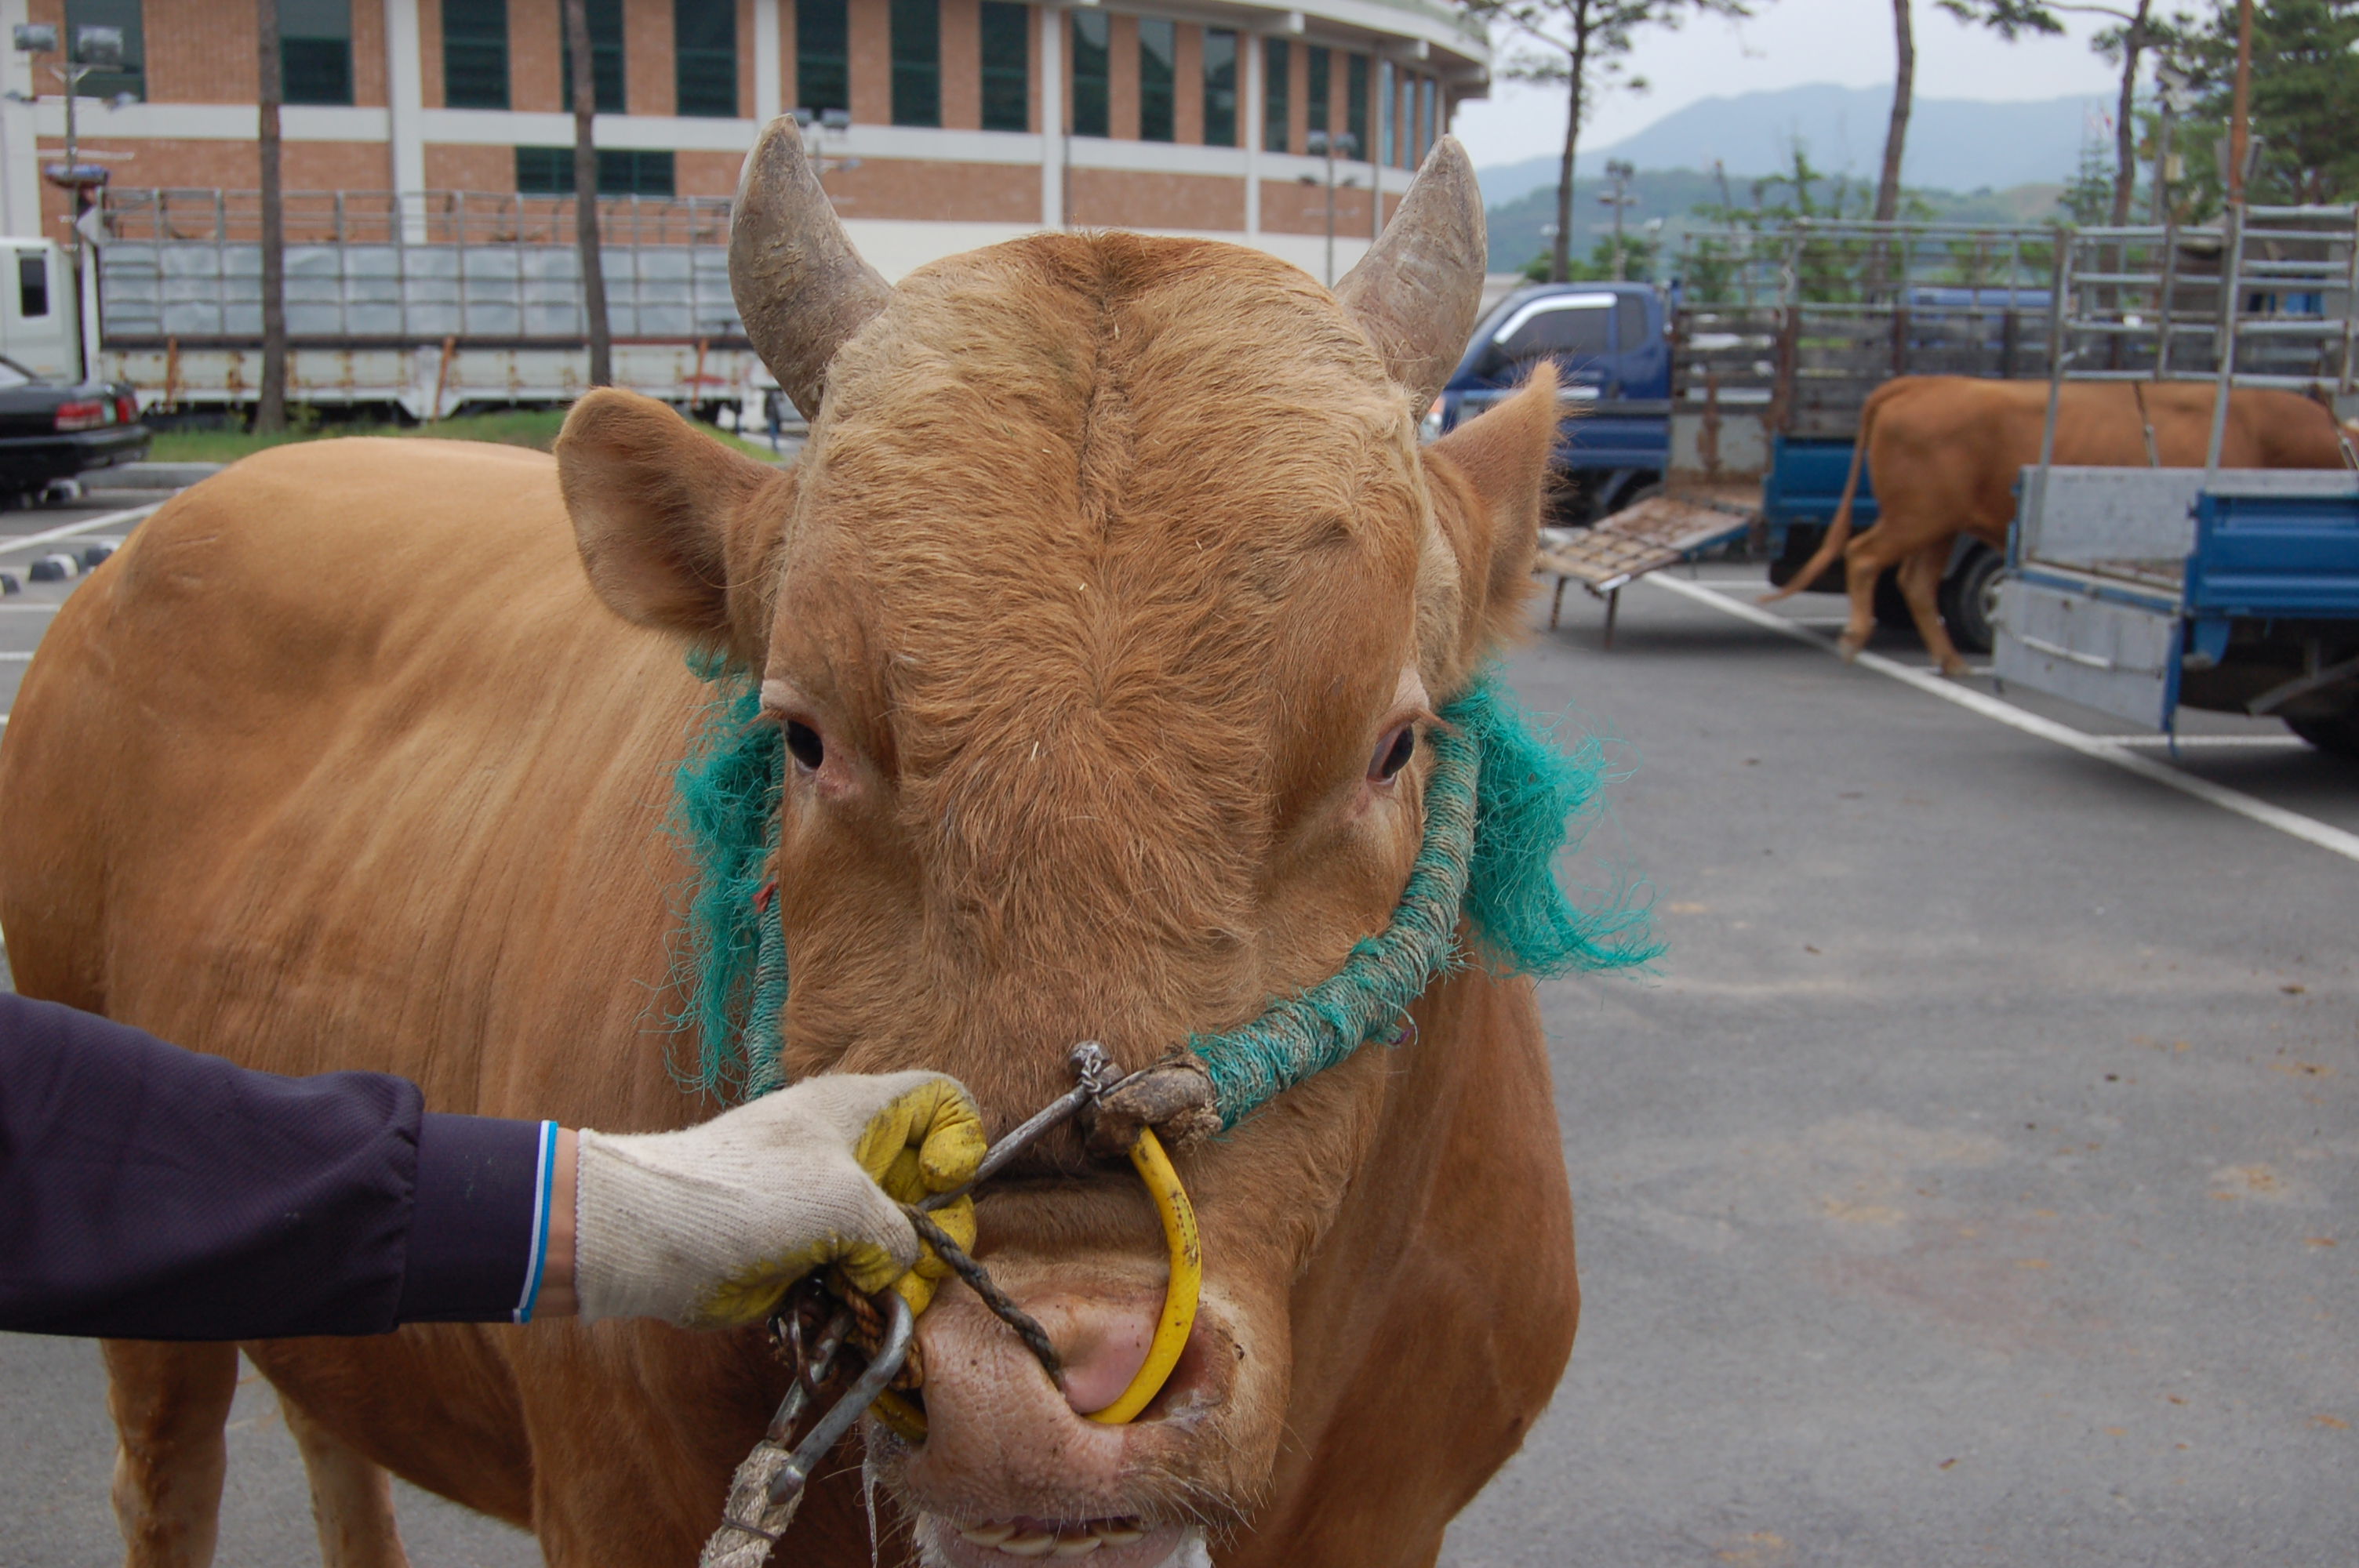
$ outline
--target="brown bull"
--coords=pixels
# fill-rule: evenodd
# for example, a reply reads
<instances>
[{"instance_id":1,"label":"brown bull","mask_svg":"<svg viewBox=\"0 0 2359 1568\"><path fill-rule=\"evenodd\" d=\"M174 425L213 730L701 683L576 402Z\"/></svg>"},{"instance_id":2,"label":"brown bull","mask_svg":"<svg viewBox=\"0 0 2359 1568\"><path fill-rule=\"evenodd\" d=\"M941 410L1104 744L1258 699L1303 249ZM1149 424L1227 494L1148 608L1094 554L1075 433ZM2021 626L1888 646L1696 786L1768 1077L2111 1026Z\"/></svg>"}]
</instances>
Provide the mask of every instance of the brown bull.
<instances>
[{"instance_id":1,"label":"brown bull","mask_svg":"<svg viewBox=\"0 0 2359 1568\"><path fill-rule=\"evenodd\" d=\"M1847 658L1863 649L1874 627L1875 584L1892 568L1925 644L1946 676L1962 676L1968 669L1940 617L1936 591L1958 536L1966 534L2004 551L2015 511L2015 489L2021 468L2039 461L2050 384L1950 376L1897 377L1879 387L1864 406L1853 463L1835 518L1813 557L1783 589L1762 597L1765 604L1806 589L1842 553L1847 571L1849 618L1839 644ZM2053 460L2070 466L2201 467L2206 459L2215 393L2209 383L2069 383L2061 390ZM2336 422L2321 404L2290 392L2240 388L2231 397L2222 462L2229 468L2335 468L2344 461ZM1854 538L1851 520L1864 460L1872 476L1880 516L1875 526Z\"/></svg>"},{"instance_id":2,"label":"brown bull","mask_svg":"<svg viewBox=\"0 0 2359 1568\"><path fill-rule=\"evenodd\" d=\"M282 1073L362 1066L412 1076L433 1108L656 1130L709 1115L667 1072L682 859L663 829L672 774L709 702L682 649L717 650L753 674L791 745L777 858L792 983L784 1038L794 1075L931 1065L963 1078L998 1131L1065 1087L1067 1048L1092 1037L1132 1065L1322 979L1387 919L1419 845L1430 747L1396 762L1519 616L1555 419L1547 379L1423 452L1413 422L1464 342L1481 285L1482 214L1463 154L1445 141L1381 244L1332 296L1293 267L1228 245L1121 234L1037 236L937 264L888 289L857 261L785 124L750 158L732 258L748 330L815 425L799 466L783 473L718 446L647 400L600 392L575 410L557 457L429 442L340 441L259 455L172 502L65 607L27 677L0 753L0 913L21 987ZM1164 1282L1162 1240L1136 1181L1053 1143L982 1202L980 1252L1060 1346L1071 1401L962 1287L920 1322L929 1435L914 1448L877 1428L857 1440L891 1501L886 1558L993 1568L1045 1530L1104 1568L1201 1562L1352 1567L1433 1563L1447 1522L1524 1438L1569 1356L1578 1309L1568 1188L1532 987L1475 969L1447 975L1415 1003L1413 1044L1368 1047L1180 1161L1204 1234L1205 1305L1174 1380L1135 1425L1081 1419L1137 1367ZM561 1322L251 1345L302 1446L332 1564L399 1564L386 1472L535 1531L552 1564L684 1568L718 1519L727 1481L785 1389L761 1338ZM105 1349L121 1444L114 1498L134 1564L201 1564L211 1556L234 1348L114 1343ZM781 1556L804 1564L868 1562L856 1446L823 1473Z\"/></svg>"}]
</instances>

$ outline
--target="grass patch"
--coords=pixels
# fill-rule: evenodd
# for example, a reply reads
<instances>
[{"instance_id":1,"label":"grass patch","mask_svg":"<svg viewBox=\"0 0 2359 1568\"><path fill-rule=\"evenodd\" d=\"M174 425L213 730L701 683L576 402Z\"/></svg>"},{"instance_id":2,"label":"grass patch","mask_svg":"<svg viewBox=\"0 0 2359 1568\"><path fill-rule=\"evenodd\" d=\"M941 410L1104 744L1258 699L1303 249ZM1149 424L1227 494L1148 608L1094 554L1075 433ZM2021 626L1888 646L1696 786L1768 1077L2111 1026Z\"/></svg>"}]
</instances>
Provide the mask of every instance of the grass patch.
<instances>
[{"instance_id":1,"label":"grass patch","mask_svg":"<svg viewBox=\"0 0 2359 1568\"><path fill-rule=\"evenodd\" d=\"M148 460L159 462L232 462L265 448L297 442L351 436L476 440L519 446L545 451L550 450L565 419L565 410L510 410L458 416L435 423L411 426L323 422L267 436L234 429L158 430L152 438ZM776 459L767 445L742 439L713 427L694 421L699 430L740 451L766 461Z\"/></svg>"}]
</instances>

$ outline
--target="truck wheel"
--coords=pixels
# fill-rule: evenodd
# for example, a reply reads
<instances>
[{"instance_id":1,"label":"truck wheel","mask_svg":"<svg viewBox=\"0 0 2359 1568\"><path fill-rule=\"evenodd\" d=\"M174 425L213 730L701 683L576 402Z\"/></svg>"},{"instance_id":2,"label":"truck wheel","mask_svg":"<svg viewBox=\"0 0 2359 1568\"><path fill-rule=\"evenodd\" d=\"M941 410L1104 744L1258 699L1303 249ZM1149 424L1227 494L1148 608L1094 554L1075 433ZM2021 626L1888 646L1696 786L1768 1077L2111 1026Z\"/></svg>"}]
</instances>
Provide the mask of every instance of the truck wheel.
<instances>
[{"instance_id":1,"label":"truck wheel","mask_svg":"<svg viewBox=\"0 0 2359 1568\"><path fill-rule=\"evenodd\" d=\"M2284 721L2289 730L2322 752L2345 760L2359 761L2359 710L2347 710L2342 714L2321 717L2299 718L2287 717Z\"/></svg>"},{"instance_id":2,"label":"truck wheel","mask_svg":"<svg viewBox=\"0 0 2359 1568\"><path fill-rule=\"evenodd\" d=\"M1998 584L2006 562L1998 552L1980 547L1970 554L1963 564L1940 585L1939 603L1942 617L1954 643L1965 653L1988 655L1995 646L1994 622Z\"/></svg>"}]
</instances>

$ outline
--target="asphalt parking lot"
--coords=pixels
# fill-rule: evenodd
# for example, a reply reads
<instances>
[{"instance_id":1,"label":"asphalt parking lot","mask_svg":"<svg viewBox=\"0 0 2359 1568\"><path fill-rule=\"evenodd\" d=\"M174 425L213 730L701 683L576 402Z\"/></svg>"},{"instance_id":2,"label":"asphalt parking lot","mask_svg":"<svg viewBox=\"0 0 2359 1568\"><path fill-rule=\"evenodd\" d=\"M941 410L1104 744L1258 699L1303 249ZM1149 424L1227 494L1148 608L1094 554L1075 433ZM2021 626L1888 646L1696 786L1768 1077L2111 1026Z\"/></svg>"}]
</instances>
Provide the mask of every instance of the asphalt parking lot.
<instances>
[{"instance_id":1,"label":"asphalt parking lot","mask_svg":"<svg viewBox=\"0 0 2359 1568\"><path fill-rule=\"evenodd\" d=\"M1777 607L1783 632L1747 617L1758 568L1715 567L1628 590L1611 653L1581 596L1512 663L1527 699L1610 736L1630 771L1579 864L1585 880L1641 879L1671 947L1652 976L1552 983L1545 991L1587 1300L1571 1374L1526 1449L1453 1528L1443 1561L1456 1567L1810 1564L2347 1565L2359 1561L2359 989L2349 936L2359 865L2359 767L2321 756L2263 721L2194 719L2180 761L2111 719L1975 681L1937 690L1905 638L1849 666L1810 640L1841 602L1809 595ZM82 1567L120 1560L105 1499L111 1450L94 1348L0 1336L0 1563ZM316 1563L302 1477L266 1390L249 1386L234 1412L222 1563ZM418 1566L537 1562L527 1540L403 1489L403 1525ZM11 694L52 603L71 585L39 585L0 603L0 689Z\"/></svg>"}]
</instances>

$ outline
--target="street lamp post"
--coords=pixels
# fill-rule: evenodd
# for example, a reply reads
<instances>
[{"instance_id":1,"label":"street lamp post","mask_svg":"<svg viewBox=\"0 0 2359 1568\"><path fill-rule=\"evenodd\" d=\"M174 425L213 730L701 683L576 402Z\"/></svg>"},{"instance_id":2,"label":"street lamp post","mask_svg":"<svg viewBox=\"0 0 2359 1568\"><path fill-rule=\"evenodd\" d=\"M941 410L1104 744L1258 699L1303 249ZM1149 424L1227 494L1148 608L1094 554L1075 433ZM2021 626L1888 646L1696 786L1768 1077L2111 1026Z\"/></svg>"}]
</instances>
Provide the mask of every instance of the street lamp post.
<instances>
[{"instance_id":1,"label":"street lamp post","mask_svg":"<svg viewBox=\"0 0 2359 1568\"><path fill-rule=\"evenodd\" d=\"M1335 280L1336 167L1339 158L1349 159L1357 152L1357 137L1351 132L1332 132L1321 129L1310 131L1307 137L1307 149L1311 156L1323 157L1325 163L1325 282L1332 288Z\"/></svg>"},{"instance_id":2,"label":"street lamp post","mask_svg":"<svg viewBox=\"0 0 2359 1568\"><path fill-rule=\"evenodd\" d=\"M85 296L85 247L82 222L90 193L107 180L107 170L102 166L84 167L79 159L77 103L84 80L92 73L122 69L124 33L118 27L85 26L75 27L66 62L49 68L62 81L65 91L64 162L43 168L44 177L68 192L72 207L67 243L77 297L77 323L81 328L81 374L90 374L92 303ZM50 24L19 24L14 28L12 43L17 51L31 57L59 51L58 28Z\"/></svg>"},{"instance_id":3,"label":"street lamp post","mask_svg":"<svg viewBox=\"0 0 2359 1568\"><path fill-rule=\"evenodd\" d=\"M1625 210L1637 200L1627 192L1628 183L1636 175L1635 165L1625 160L1610 160L1605 168L1612 184L1610 189L1599 195L1600 202L1612 208L1614 215L1613 243L1614 246L1613 278L1621 282L1625 277Z\"/></svg>"}]
</instances>

